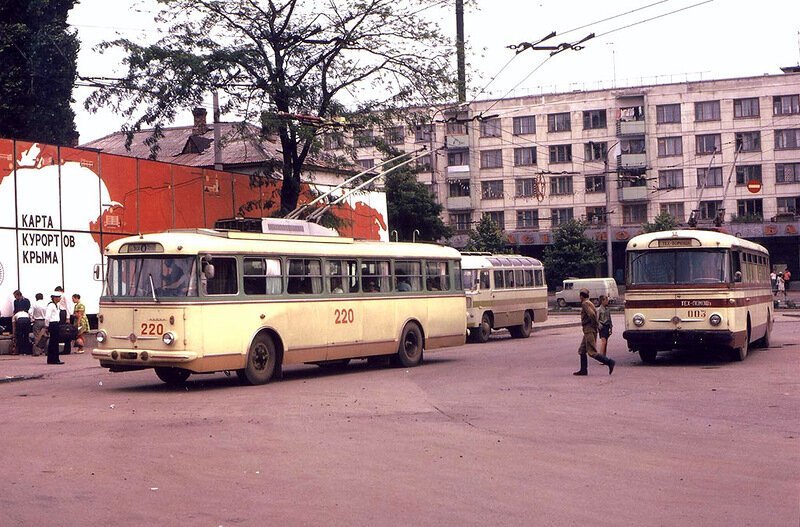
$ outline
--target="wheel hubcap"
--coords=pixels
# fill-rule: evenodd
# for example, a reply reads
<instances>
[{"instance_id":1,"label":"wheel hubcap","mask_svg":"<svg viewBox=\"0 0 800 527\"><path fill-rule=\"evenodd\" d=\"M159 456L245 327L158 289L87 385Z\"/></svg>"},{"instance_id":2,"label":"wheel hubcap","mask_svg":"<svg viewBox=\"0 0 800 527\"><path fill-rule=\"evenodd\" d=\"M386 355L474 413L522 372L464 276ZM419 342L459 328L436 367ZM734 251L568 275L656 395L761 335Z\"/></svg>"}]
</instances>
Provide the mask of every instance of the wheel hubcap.
<instances>
[{"instance_id":1,"label":"wheel hubcap","mask_svg":"<svg viewBox=\"0 0 800 527\"><path fill-rule=\"evenodd\" d=\"M259 344L254 350L252 362L255 368L259 370L264 370L269 360L269 351L266 346Z\"/></svg>"}]
</instances>

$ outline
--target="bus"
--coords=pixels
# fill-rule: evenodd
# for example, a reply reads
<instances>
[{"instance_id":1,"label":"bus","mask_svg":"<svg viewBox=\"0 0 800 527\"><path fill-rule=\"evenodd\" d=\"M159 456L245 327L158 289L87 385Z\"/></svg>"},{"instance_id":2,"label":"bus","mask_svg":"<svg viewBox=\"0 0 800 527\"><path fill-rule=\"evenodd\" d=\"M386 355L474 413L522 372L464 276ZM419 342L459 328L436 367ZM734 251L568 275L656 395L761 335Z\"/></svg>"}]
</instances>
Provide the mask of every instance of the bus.
<instances>
[{"instance_id":1,"label":"bus","mask_svg":"<svg viewBox=\"0 0 800 527\"><path fill-rule=\"evenodd\" d=\"M426 243L398 243L359 241L339 236L335 231L303 220L264 220L264 232L202 229L175 230L118 239L107 246L106 290L100 300L98 345L91 355L113 372L152 369L161 380L172 385L182 385L192 373L235 372L243 384L262 384L280 376L283 366L293 364L344 365L352 359L388 356L406 368L421 364L424 351L465 343L465 296L461 281L460 254L454 249Z\"/></svg>"},{"instance_id":2,"label":"bus","mask_svg":"<svg viewBox=\"0 0 800 527\"><path fill-rule=\"evenodd\" d=\"M514 338L528 338L531 332L533 323L543 322L547 320L547 289L544 277L544 267L538 259L517 255L494 255L490 253L464 252L461 261L463 282L467 297L467 325L471 341L483 343L487 341L493 329L508 328Z\"/></svg>"},{"instance_id":3,"label":"bus","mask_svg":"<svg viewBox=\"0 0 800 527\"><path fill-rule=\"evenodd\" d=\"M770 263L768 251L761 245L720 232L697 230L677 230L644 234L631 238L626 249L625 329L623 336L631 352L638 352L644 363L654 363L658 352L678 348L700 348L717 347L730 350L733 360L745 360L751 346L768 347L773 323L773 300L769 275Z\"/></svg>"}]
</instances>

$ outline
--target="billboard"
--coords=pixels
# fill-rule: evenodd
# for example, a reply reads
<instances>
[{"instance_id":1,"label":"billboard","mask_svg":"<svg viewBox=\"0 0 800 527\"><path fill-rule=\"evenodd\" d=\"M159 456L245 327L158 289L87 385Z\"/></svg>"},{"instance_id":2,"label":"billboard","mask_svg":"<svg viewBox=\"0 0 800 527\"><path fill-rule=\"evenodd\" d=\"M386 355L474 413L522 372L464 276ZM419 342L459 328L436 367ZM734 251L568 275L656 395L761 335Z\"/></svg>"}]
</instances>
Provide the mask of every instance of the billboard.
<instances>
[{"instance_id":1,"label":"billboard","mask_svg":"<svg viewBox=\"0 0 800 527\"><path fill-rule=\"evenodd\" d=\"M280 201L281 181L273 179L101 153L89 150L4 139L0 139L0 300L0 318L12 316L13 290L18 289L31 300L38 291L47 298L55 286L62 285L68 298L74 293L80 294L89 314L97 314L104 276L102 250L108 243L120 237L175 228L211 228L217 219L235 217L267 217L276 210ZM361 192L351 196L333 213L345 220L340 232L343 236L388 241L387 213L385 194L381 192ZM324 186L304 184L301 189L300 203L310 201L316 194L328 190Z\"/></svg>"}]
</instances>

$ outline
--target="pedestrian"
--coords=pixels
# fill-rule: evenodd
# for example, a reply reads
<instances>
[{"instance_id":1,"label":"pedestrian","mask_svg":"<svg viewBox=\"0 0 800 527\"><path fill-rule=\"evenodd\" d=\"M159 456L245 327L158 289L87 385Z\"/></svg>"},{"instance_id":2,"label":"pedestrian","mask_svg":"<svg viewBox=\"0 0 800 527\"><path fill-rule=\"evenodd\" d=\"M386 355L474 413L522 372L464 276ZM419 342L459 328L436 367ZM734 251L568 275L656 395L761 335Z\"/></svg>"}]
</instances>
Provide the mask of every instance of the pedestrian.
<instances>
[{"instance_id":1,"label":"pedestrian","mask_svg":"<svg viewBox=\"0 0 800 527\"><path fill-rule=\"evenodd\" d=\"M54 292L61 295L58 303L59 313L59 321L62 323L72 323L72 314L70 311L69 305L64 294L64 290L62 286L55 286ZM71 354L71 339L64 339L59 330L59 341L65 344L62 353L66 355Z\"/></svg>"},{"instance_id":2,"label":"pedestrian","mask_svg":"<svg viewBox=\"0 0 800 527\"><path fill-rule=\"evenodd\" d=\"M44 300L42 293L36 293L35 297L35 301L32 307L33 327L33 337L34 335L33 352L33 356L40 356L46 352L47 344L47 332L46 313L47 305Z\"/></svg>"},{"instance_id":3,"label":"pedestrian","mask_svg":"<svg viewBox=\"0 0 800 527\"><path fill-rule=\"evenodd\" d=\"M600 346L599 353L604 356L607 356L607 347L608 341L613 329L613 325L610 311L608 307L608 298L605 294L599 296L600 305L597 310L598 315Z\"/></svg>"},{"instance_id":4,"label":"pedestrian","mask_svg":"<svg viewBox=\"0 0 800 527\"><path fill-rule=\"evenodd\" d=\"M19 290L15 290L13 294L14 298L14 311L13 316L16 353L24 355L32 355L32 346L30 340L30 334L32 325L30 316L31 304L29 300L23 296Z\"/></svg>"},{"instance_id":5,"label":"pedestrian","mask_svg":"<svg viewBox=\"0 0 800 527\"><path fill-rule=\"evenodd\" d=\"M791 274L791 273L788 268L786 268L783 273L784 287L784 295L786 295L786 290L787 292L790 286Z\"/></svg>"},{"instance_id":6,"label":"pedestrian","mask_svg":"<svg viewBox=\"0 0 800 527\"><path fill-rule=\"evenodd\" d=\"M777 275L774 270L770 273L770 278L771 288L773 292L773 296L777 295Z\"/></svg>"},{"instance_id":7,"label":"pedestrian","mask_svg":"<svg viewBox=\"0 0 800 527\"><path fill-rule=\"evenodd\" d=\"M51 292L51 301L48 303L45 317L48 324L49 341L47 351L47 364L65 364L59 358L59 325L61 322L61 310L59 306L63 292L57 291Z\"/></svg>"},{"instance_id":8,"label":"pedestrian","mask_svg":"<svg viewBox=\"0 0 800 527\"><path fill-rule=\"evenodd\" d=\"M76 293L72 295L72 300L74 304L74 324L77 329L77 335L75 339L76 349L75 353L80 354L84 353L84 336L89 330L89 326L88 319L85 313L85 305L80 300L80 294Z\"/></svg>"},{"instance_id":9,"label":"pedestrian","mask_svg":"<svg viewBox=\"0 0 800 527\"><path fill-rule=\"evenodd\" d=\"M598 353L596 347L596 342L598 330L598 321L597 310L589 299L589 292L587 288L582 288L579 293L581 301L581 312L582 340L578 351L580 358L580 369L573 375L584 376L588 375L588 363L587 354L608 367L610 376L615 366L615 361Z\"/></svg>"},{"instance_id":10,"label":"pedestrian","mask_svg":"<svg viewBox=\"0 0 800 527\"><path fill-rule=\"evenodd\" d=\"M777 290L778 294L783 294L784 300L786 299L786 295L784 278L782 273L778 273L777 280Z\"/></svg>"}]
</instances>

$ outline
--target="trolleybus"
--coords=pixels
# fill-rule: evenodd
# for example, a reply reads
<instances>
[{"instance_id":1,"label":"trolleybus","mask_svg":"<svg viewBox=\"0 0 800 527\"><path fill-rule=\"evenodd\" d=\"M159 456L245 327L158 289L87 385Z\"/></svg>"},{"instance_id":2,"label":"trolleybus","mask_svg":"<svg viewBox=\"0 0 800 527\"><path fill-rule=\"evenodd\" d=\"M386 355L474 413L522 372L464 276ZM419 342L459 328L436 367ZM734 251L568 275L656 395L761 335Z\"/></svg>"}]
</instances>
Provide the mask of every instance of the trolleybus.
<instances>
[{"instance_id":1,"label":"trolleybus","mask_svg":"<svg viewBox=\"0 0 800 527\"><path fill-rule=\"evenodd\" d=\"M262 384L280 375L282 366L295 363L342 364L352 359L387 355L406 367L419 365L426 350L465 343L465 297L461 282L460 255L457 250L432 244L355 241L311 222L285 220L263 220L269 233L197 229L141 235L117 240L105 248L108 264L106 291L100 301L98 345L91 355L112 372L153 368L160 379L170 384L181 384L193 373L235 371L244 384Z\"/></svg>"},{"instance_id":2,"label":"trolleybus","mask_svg":"<svg viewBox=\"0 0 800 527\"><path fill-rule=\"evenodd\" d=\"M625 330L623 334L631 351L638 352L643 362L654 362L659 351L677 348L720 347L731 350L733 360L744 360L750 346L768 346L773 322L773 298L770 287L768 251L760 245L723 233L699 230L677 230L638 235L629 241L626 248L627 268L625 303Z\"/></svg>"},{"instance_id":3,"label":"trolleybus","mask_svg":"<svg viewBox=\"0 0 800 527\"><path fill-rule=\"evenodd\" d=\"M467 326L472 341L486 342L493 329L508 328L514 338L526 338L530 335L533 323L547 321L547 290L544 278L544 267L538 259L516 255L494 255L490 253L463 253L461 262L464 286L467 297Z\"/></svg>"}]
</instances>

